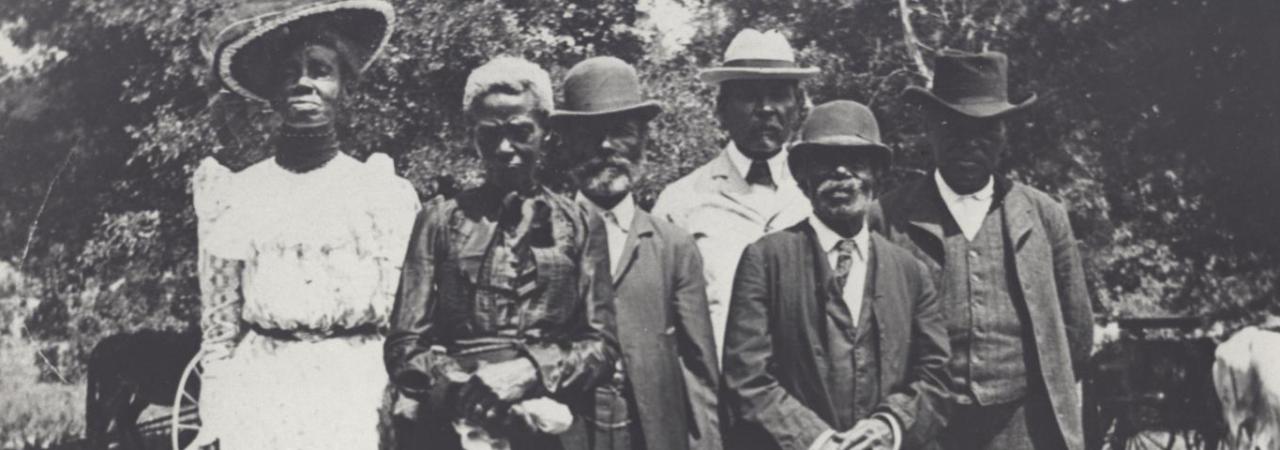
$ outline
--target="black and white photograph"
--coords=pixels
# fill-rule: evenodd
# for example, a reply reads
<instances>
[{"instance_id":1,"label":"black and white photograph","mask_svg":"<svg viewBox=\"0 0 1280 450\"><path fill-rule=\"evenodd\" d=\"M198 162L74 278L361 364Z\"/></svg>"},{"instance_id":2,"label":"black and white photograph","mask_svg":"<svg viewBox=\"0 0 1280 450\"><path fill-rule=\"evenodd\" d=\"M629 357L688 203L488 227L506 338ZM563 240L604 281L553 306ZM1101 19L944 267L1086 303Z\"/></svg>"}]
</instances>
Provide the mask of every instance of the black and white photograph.
<instances>
[{"instance_id":1,"label":"black and white photograph","mask_svg":"<svg viewBox=\"0 0 1280 450\"><path fill-rule=\"evenodd\" d=\"M0 0L0 450L1280 450L1280 24L1280 1L1259 0Z\"/></svg>"}]
</instances>

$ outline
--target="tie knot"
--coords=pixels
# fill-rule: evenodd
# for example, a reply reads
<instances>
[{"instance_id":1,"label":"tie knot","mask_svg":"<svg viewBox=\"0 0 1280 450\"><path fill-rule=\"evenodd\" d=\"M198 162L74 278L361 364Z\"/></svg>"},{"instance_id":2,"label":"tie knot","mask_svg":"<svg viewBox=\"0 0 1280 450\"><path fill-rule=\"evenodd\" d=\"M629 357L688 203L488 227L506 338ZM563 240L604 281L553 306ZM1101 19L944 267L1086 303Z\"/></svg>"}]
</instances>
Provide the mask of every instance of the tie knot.
<instances>
[{"instance_id":1,"label":"tie knot","mask_svg":"<svg viewBox=\"0 0 1280 450\"><path fill-rule=\"evenodd\" d=\"M748 184L753 185L758 185L772 187L776 187L771 170L766 160L752 160L748 172L745 177Z\"/></svg>"},{"instance_id":2,"label":"tie knot","mask_svg":"<svg viewBox=\"0 0 1280 450\"><path fill-rule=\"evenodd\" d=\"M858 251L858 247L856 241L852 238L848 238L842 239L837 243L837 249L841 254L852 255Z\"/></svg>"}]
</instances>

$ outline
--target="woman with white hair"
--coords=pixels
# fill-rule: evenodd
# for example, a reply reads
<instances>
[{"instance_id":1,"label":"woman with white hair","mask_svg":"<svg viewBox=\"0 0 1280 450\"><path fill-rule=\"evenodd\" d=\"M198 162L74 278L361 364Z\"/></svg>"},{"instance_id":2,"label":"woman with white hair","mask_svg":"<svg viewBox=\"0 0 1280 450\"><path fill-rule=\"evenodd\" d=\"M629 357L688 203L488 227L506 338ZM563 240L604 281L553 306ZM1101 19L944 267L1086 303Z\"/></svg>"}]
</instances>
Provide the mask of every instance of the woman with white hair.
<instances>
[{"instance_id":1,"label":"woman with white hair","mask_svg":"<svg viewBox=\"0 0 1280 450\"><path fill-rule=\"evenodd\" d=\"M396 175L386 155L375 155L365 164L343 153L335 128L355 80L383 46L395 19L391 5L381 0L308 1L298 0L248 0L232 8L216 23L208 46L215 73L224 88L244 98L268 103L281 121L273 141L274 156L235 174L208 158L196 174L195 205L200 222L201 284L204 309L202 360L205 370L201 395L202 441L216 436L222 449L376 449L379 444L379 416L388 379L381 366L381 346L418 200L411 184Z\"/></svg>"},{"instance_id":2,"label":"woman with white hair","mask_svg":"<svg viewBox=\"0 0 1280 450\"><path fill-rule=\"evenodd\" d=\"M399 394L419 403L419 422L432 441L422 444L431 449L476 448L554 449L563 447L556 435L569 427L568 409L579 407L596 386L610 378L618 356L603 222L570 200L545 189L535 177L547 135L545 122L552 107L552 90L548 73L525 60L503 57L475 69L468 78L463 106L471 123L471 135L487 172L482 186L429 202L419 215L406 258L385 350L386 368Z\"/></svg>"}]
</instances>

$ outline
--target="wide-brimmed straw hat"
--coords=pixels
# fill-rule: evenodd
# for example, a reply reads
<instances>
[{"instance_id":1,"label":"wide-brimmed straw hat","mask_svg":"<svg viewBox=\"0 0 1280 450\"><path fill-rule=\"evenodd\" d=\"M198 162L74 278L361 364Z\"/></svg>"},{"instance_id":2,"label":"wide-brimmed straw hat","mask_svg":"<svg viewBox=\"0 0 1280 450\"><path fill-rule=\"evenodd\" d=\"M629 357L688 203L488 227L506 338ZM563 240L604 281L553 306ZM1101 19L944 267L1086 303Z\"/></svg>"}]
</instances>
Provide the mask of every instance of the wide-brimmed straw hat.
<instances>
[{"instance_id":1,"label":"wide-brimmed straw hat","mask_svg":"<svg viewBox=\"0 0 1280 450\"><path fill-rule=\"evenodd\" d=\"M904 100L924 104L936 104L970 117L979 118L993 118L1005 116L1026 108L1036 102L1037 96L1033 93L1026 99L1016 104L1009 101L1007 87L1008 60L1005 54L998 52L969 53L947 50L936 56L932 91L919 86L910 86L902 93Z\"/></svg>"},{"instance_id":2,"label":"wide-brimmed straw hat","mask_svg":"<svg viewBox=\"0 0 1280 450\"><path fill-rule=\"evenodd\" d=\"M873 156L883 167L887 167L891 160L891 149L882 143L878 123L871 110L863 104L848 100L836 100L814 107L810 112L801 129L798 142L790 149L788 157L790 167L795 168L807 162L809 158L822 151L842 151L851 155L866 154Z\"/></svg>"},{"instance_id":3,"label":"wide-brimmed straw hat","mask_svg":"<svg viewBox=\"0 0 1280 450\"><path fill-rule=\"evenodd\" d=\"M745 79L791 79L800 80L814 77L819 73L819 69L811 67L799 67L796 62L793 49L785 37L777 31L761 32L755 29L747 28L738 33L725 51L723 66L717 68L705 69L700 72L701 79L709 83L719 83L726 80Z\"/></svg>"},{"instance_id":4,"label":"wide-brimmed straw hat","mask_svg":"<svg viewBox=\"0 0 1280 450\"><path fill-rule=\"evenodd\" d=\"M564 106L552 112L550 117L554 122L570 118L593 117L629 113L639 114L645 120L651 119L662 111L661 103L654 100L643 100L640 82L637 72L632 66L617 58L611 57L593 57L578 63L568 71L564 83Z\"/></svg>"},{"instance_id":5,"label":"wide-brimmed straw hat","mask_svg":"<svg viewBox=\"0 0 1280 450\"><path fill-rule=\"evenodd\" d=\"M303 20L316 21L351 44L350 63L362 73L386 44L394 26L395 14L391 4L383 0L246 0L227 7L211 25L202 43L202 49L210 62L215 75L225 88L249 99L265 101L267 96L257 77L249 75L250 71L263 70L268 56L254 49L270 40L289 25Z\"/></svg>"}]
</instances>

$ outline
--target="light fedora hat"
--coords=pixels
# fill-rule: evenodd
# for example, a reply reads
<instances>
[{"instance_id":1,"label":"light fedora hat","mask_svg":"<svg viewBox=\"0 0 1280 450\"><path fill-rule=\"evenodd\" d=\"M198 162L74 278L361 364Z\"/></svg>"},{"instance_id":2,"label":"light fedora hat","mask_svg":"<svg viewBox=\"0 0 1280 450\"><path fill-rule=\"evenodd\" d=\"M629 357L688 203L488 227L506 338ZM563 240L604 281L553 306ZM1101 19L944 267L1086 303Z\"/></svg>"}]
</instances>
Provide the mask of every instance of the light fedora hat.
<instances>
[{"instance_id":1,"label":"light fedora hat","mask_svg":"<svg viewBox=\"0 0 1280 450\"><path fill-rule=\"evenodd\" d=\"M564 81L564 100L563 107L552 112L550 116L551 120L560 120L578 117L596 117L616 114L633 113L641 115L645 120L651 119L662 111L661 103L654 100L643 100L641 93L641 84L636 70L629 64L617 58L604 56L590 58L578 63L569 70Z\"/></svg>"},{"instance_id":2,"label":"light fedora hat","mask_svg":"<svg viewBox=\"0 0 1280 450\"><path fill-rule=\"evenodd\" d=\"M836 100L813 107L802 126L798 142L791 147L788 156L789 165L794 168L821 152L844 152L848 154L867 154L876 158L882 165L887 167L892 157L891 149L882 143L878 123L872 111L866 106L858 102L847 100Z\"/></svg>"},{"instance_id":3,"label":"light fedora hat","mask_svg":"<svg viewBox=\"0 0 1280 450\"><path fill-rule=\"evenodd\" d=\"M395 23L395 12L391 4L383 0L244 0L227 7L211 24L201 44L202 51L211 64L214 74L224 87L233 92L249 99L265 101L267 95L257 78L249 75L250 71L263 70L265 61L261 52L253 51L295 23L316 21L351 44L353 64L362 73L382 50L390 36Z\"/></svg>"},{"instance_id":4,"label":"light fedora hat","mask_svg":"<svg viewBox=\"0 0 1280 450\"><path fill-rule=\"evenodd\" d=\"M970 117L981 118L993 118L1005 116L1029 107L1036 101L1037 97L1033 92L1027 99L1015 104L1009 101L1007 83L1008 58L1005 54L998 52L968 53L951 50L945 50L936 57L932 91L919 86L908 86L902 95L905 101L923 104L936 104Z\"/></svg>"},{"instance_id":5,"label":"light fedora hat","mask_svg":"<svg viewBox=\"0 0 1280 450\"><path fill-rule=\"evenodd\" d=\"M747 28L738 33L726 49L722 67L701 70L700 75L703 81L710 83L717 83L728 80L741 79L806 79L814 77L819 73L819 69L811 67L799 67L795 60L794 51L784 35L776 31L761 32L755 29Z\"/></svg>"}]
</instances>

